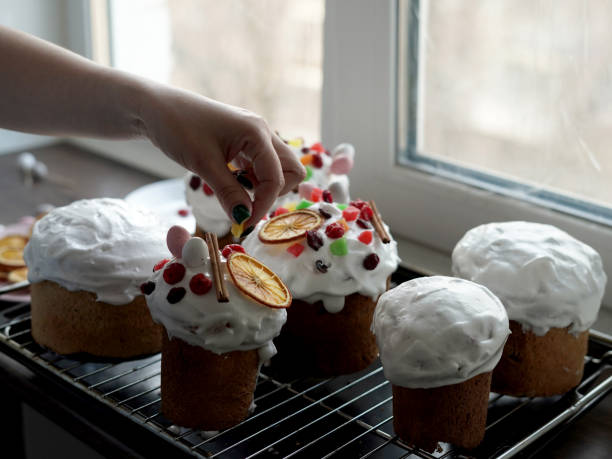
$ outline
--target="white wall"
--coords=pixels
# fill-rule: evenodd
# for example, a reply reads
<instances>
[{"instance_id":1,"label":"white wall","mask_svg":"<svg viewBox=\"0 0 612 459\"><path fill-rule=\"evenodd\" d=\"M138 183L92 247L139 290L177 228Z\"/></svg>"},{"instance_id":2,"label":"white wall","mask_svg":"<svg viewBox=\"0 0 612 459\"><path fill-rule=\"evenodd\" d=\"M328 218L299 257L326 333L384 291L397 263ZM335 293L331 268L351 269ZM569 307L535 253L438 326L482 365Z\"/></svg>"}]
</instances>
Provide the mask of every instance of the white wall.
<instances>
[{"instance_id":1,"label":"white wall","mask_svg":"<svg viewBox=\"0 0 612 459\"><path fill-rule=\"evenodd\" d=\"M82 38L83 34L83 21L77 20L86 2L81 0L0 0L0 24L12 28L26 32L78 52L85 53L85 44ZM0 129L0 154L31 148L49 143L55 139L51 137L27 134Z\"/></svg>"}]
</instances>

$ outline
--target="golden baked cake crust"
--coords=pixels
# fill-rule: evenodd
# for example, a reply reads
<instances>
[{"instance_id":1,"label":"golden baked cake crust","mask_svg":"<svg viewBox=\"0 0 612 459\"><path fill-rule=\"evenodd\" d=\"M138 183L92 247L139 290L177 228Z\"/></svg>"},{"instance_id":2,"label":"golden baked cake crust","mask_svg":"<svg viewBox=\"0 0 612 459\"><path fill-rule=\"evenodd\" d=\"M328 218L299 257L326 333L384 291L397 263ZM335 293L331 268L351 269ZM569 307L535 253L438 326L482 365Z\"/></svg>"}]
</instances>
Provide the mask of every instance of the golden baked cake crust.
<instances>
[{"instance_id":1,"label":"golden baked cake crust","mask_svg":"<svg viewBox=\"0 0 612 459\"><path fill-rule=\"evenodd\" d=\"M288 311L288 319L277 341L279 353L275 358L280 362L298 362L301 369L311 371L318 375L328 376L353 373L364 369L374 361L378 354L375 337L369 328L376 303L370 298L356 293L346 297L344 309L337 313L330 313L326 311L321 301L311 304L300 300L294 299Z\"/></svg>"},{"instance_id":2,"label":"golden baked cake crust","mask_svg":"<svg viewBox=\"0 0 612 459\"><path fill-rule=\"evenodd\" d=\"M492 384L492 391L503 394L515 396L550 396L565 393L580 383L583 374L584 360L587 351L588 341L588 331L581 332L576 336L568 332L568 329L552 328L544 336L539 336L530 331L523 331L521 324L511 319L510 324L511 333L505 346L501 360L494 370Z\"/></svg>"},{"instance_id":3,"label":"golden baked cake crust","mask_svg":"<svg viewBox=\"0 0 612 459\"><path fill-rule=\"evenodd\" d=\"M163 337L161 385L162 389L162 413L173 422L182 426L206 430L221 430L237 424L248 416L257 380L259 356L257 349L245 351L234 351L218 355L199 346L193 346L180 339L168 339L166 332Z\"/></svg>"},{"instance_id":4,"label":"golden baked cake crust","mask_svg":"<svg viewBox=\"0 0 612 459\"><path fill-rule=\"evenodd\" d=\"M483 440L485 431L483 427L486 422L489 392L492 373L488 372L477 375L464 382L440 387L422 389L418 388L408 388L392 385L393 399L394 429L397 435L408 443L429 452L433 452L439 441L449 442L467 449L475 448Z\"/></svg>"},{"instance_id":5,"label":"golden baked cake crust","mask_svg":"<svg viewBox=\"0 0 612 459\"><path fill-rule=\"evenodd\" d=\"M161 351L162 335L162 328L153 322L143 296L138 296L131 302L125 305L113 305L97 301L93 293L82 291L71 292L51 280L31 284L32 335L37 343L61 354L70 354L83 352L102 357L125 358L154 353Z\"/></svg>"}]
</instances>

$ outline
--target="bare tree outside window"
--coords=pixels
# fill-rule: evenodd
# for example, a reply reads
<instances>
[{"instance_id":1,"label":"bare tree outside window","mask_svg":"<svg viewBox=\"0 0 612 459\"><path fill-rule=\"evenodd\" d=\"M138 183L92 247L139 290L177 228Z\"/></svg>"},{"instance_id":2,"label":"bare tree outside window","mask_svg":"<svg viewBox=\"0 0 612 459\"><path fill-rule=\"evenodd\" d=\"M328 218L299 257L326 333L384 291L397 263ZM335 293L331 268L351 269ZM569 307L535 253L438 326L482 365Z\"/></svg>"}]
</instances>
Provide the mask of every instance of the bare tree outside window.
<instances>
[{"instance_id":1,"label":"bare tree outside window","mask_svg":"<svg viewBox=\"0 0 612 459\"><path fill-rule=\"evenodd\" d=\"M322 75L322 42L324 11L324 0L132 0L113 2L111 12L114 43L114 62L118 67L137 72L202 94L227 103L244 107L260 114L285 137L302 136L312 142L319 140Z\"/></svg>"},{"instance_id":2,"label":"bare tree outside window","mask_svg":"<svg viewBox=\"0 0 612 459\"><path fill-rule=\"evenodd\" d=\"M422 154L516 179L538 187L557 191L610 206L612 202L612 74L612 3L604 0L583 1L579 0L469 0L422 0L420 6L421 61L419 65L419 76L422 80L418 103L422 103L418 147Z\"/></svg>"}]
</instances>

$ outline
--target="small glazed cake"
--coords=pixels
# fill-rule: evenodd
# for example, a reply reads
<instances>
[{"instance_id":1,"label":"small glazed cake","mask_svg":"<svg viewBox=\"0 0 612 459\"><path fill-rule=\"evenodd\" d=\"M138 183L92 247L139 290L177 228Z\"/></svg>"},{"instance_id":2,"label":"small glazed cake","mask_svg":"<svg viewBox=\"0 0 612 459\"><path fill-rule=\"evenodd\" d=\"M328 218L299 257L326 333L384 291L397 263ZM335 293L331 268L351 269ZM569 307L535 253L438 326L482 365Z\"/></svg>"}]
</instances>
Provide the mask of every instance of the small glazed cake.
<instances>
[{"instance_id":1,"label":"small glazed cake","mask_svg":"<svg viewBox=\"0 0 612 459\"><path fill-rule=\"evenodd\" d=\"M37 222L24 252L31 289L32 336L40 344L62 354L69 354L82 352L105 357L127 357L157 352L161 349L161 328L152 320L140 289L142 282L148 278L154 263L168 255L159 221L153 214L118 199L103 198L76 201L67 206L54 209Z\"/></svg>"},{"instance_id":2,"label":"small glazed cake","mask_svg":"<svg viewBox=\"0 0 612 459\"><path fill-rule=\"evenodd\" d=\"M189 238L189 234L182 227L174 226L168 233L168 245L175 257L157 270L143 288L147 294L147 302L154 320L165 328L162 356L161 389L163 414L175 424L205 430L220 430L236 424L246 418L253 401L253 394L261 364L271 358L276 352L272 339L278 335L287 317L285 309L290 303L291 297L286 287L271 271L244 253L241 246L227 247L216 262L202 238ZM227 288L229 302L219 302L213 284L220 278Z\"/></svg>"},{"instance_id":3,"label":"small glazed cake","mask_svg":"<svg viewBox=\"0 0 612 459\"><path fill-rule=\"evenodd\" d=\"M487 288L466 280L441 276L412 279L381 295L375 310L372 326L377 341L385 376L392 383L394 424L396 434L410 444L431 452L441 440L469 449L476 447L484 436L492 370L500 359L509 331L507 315L502 304Z\"/></svg>"},{"instance_id":4,"label":"small glazed cake","mask_svg":"<svg viewBox=\"0 0 612 459\"><path fill-rule=\"evenodd\" d=\"M300 185L299 190L295 190L279 197L275 202L274 209L298 201L300 197L317 202L321 200L323 193L329 194L331 200L338 203L346 203L350 202L349 191L349 180L347 174L351 171L354 164L355 150L352 144L346 143L339 144L332 151L326 150L319 142L307 146L302 138L286 141L297 159L303 164L306 170L306 177Z\"/></svg>"},{"instance_id":5,"label":"small glazed cake","mask_svg":"<svg viewBox=\"0 0 612 459\"><path fill-rule=\"evenodd\" d=\"M293 362L299 362L300 368L324 375L338 375L359 371L374 361L378 353L374 337L370 330L371 319L377 297L387 289L389 276L397 269L399 261L396 242L390 238L385 244L374 227L374 211L364 201L355 201L348 205L303 200L297 206L297 210L278 214L269 220L260 222L243 243L247 252L263 262L280 275L292 293L293 302L288 314L288 320L279 339L279 360L283 361L283 354Z\"/></svg>"},{"instance_id":6,"label":"small glazed cake","mask_svg":"<svg viewBox=\"0 0 612 459\"><path fill-rule=\"evenodd\" d=\"M198 176L190 172L184 176L185 186L185 195L187 203L191 206L192 212L196 221L196 228L195 235L201 237L207 232L213 233L218 236L220 247L234 242L234 238L230 230L232 226L232 222L221 205L211 187Z\"/></svg>"},{"instance_id":7,"label":"small glazed cake","mask_svg":"<svg viewBox=\"0 0 612 459\"><path fill-rule=\"evenodd\" d=\"M548 396L563 393L576 386L582 378L589 328L596 319L604 292L606 278L599 253L556 227L542 224L517 221L481 225L467 232L457 244L452 255L454 275L485 285L500 298L508 312L512 334L507 343L501 360L493 375L493 390L500 393L518 396Z\"/></svg>"}]
</instances>

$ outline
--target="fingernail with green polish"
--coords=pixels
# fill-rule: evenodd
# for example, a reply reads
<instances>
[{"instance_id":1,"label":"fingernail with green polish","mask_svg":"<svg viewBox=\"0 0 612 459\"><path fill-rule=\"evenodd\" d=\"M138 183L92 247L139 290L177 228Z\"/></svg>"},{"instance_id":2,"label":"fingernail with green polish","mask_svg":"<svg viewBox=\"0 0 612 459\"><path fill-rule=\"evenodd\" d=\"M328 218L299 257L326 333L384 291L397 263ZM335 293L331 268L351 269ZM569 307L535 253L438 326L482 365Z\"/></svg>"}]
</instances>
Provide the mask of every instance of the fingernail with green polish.
<instances>
[{"instance_id":1,"label":"fingernail with green polish","mask_svg":"<svg viewBox=\"0 0 612 459\"><path fill-rule=\"evenodd\" d=\"M239 224L251 216L251 215L248 209L245 205L240 204L240 205L235 206L232 210L232 215L235 221Z\"/></svg>"}]
</instances>

